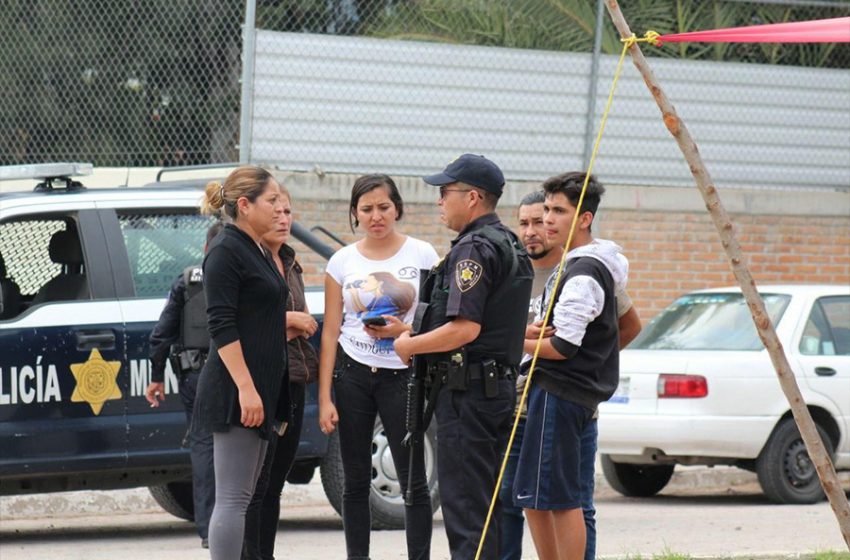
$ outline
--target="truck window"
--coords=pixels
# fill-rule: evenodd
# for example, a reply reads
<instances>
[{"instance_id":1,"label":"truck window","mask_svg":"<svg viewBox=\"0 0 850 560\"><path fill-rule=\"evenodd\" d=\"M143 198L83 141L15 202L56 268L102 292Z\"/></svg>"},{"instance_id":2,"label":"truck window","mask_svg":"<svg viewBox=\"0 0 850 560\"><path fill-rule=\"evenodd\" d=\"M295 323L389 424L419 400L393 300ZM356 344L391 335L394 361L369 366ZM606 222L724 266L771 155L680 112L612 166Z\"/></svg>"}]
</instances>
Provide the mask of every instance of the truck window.
<instances>
[{"instance_id":1,"label":"truck window","mask_svg":"<svg viewBox=\"0 0 850 560\"><path fill-rule=\"evenodd\" d=\"M150 210L139 211L118 211L118 218L129 259L136 297L163 297L167 295L174 280L189 266L202 263L206 231L212 222L212 218L195 213L160 213Z\"/></svg>"},{"instance_id":2,"label":"truck window","mask_svg":"<svg viewBox=\"0 0 850 560\"><path fill-rule=\"evenodd\" d=\"M69 216L58 216L54 215L0 223L0 287L3 291L4 308L0 314L0 320L12 319L31 306L50 302L87 300L91 299L82 247L75 220Z\"/></svg>"}]
</instances>

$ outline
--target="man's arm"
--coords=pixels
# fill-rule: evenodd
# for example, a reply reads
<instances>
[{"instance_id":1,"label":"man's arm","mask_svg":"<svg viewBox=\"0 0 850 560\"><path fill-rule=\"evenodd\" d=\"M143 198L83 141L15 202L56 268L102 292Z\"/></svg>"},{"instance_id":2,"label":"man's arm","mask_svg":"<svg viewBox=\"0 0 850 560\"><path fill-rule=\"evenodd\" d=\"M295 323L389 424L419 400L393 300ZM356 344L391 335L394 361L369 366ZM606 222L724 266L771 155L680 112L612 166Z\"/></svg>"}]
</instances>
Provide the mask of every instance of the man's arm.
<instances>
[{"instance_id":1,"label":"man's arm","mask_svg":"<svg viewBox=\"0 0 850 560\"><path fill-rule=\"evenodd\" d=\"M439 327L433 331L413 337L407 332L402 333L395 341L395 351L403 362L408 363L413 355L434 353L451 351L470 343L478 337L481 329L481 325L470 320L459 317Z\"/></svg>"},{"instance_id":2,"label":"man's arm","mask_svg":"<svg viewBox=\"0 0 850 560\"><path fill-rule=\"evenodd\" d=\"M569 358L557 350L552 344L552 337L542 339L538 356L540 358L555 360L564 360ZM537 338L532 339L525 339L523 346L524 352L533 356L537 345Z\"/></svg>"},{"instance_id":3,"label":"man's arm","mask_svg":"<svg viewBox=\"0 0 850 560\"><path fill-rule=\"evenodd\" d=\"M149 356L152 366L151 381L145 391L145 397L152 407L157 407L165 397L164 384L164 373L167 361L171 351L171 346L179 340L180 334L180 324L184 303L186 287L181 274L172 284L167 301L158 321L149 338Z\"/></svg>"},{"instance_id":4,"label":"man's arm","mask_svg":"<svg viewBox=\"0 0 850 560\"><path fill-rule=\"evenodd\" d=\"M555 329L554 335L542 340L538 357L554 360L562 360L572 358L577 353L585 334L587 325L601 313L605 299L604 291L595 279L586 275L580 275L568 279L563 287L553 310L553 325ZM524 351L533 355L537 342L537 337L524 340Z\"/></svg>"},{"instance_id":5,"label":"man's arm","mask_svg":"<svg viewBox=\"0 0 850 560\"><path fill-rule=\"evenodd\" d=\"M168 298L158 321L149 338L149 357L152 363L152 381L163 381L166 362L170 354L171 346L179 340L180 334L181 315L183 310L185 293L186 288L181 274L174 282L171 287Z\"/></svg>"},{"instance_id":6,"label":"man's arm","mask_svg":"<svg viewBox=\"0 0 850 560\"><path fill-rule=\"evenodd\" d=\"M479 239L474 235L466 238L456 245L446 258L445 288L448 292L446 317L451 320L432 331L412 337L408 333L404 333L396 340L395 349L402 361L407 362L414 355L426 354L451 351L473 342L480 334L487 299L498 279L499 271L499 257L494 247L486 240Z\"/></svg>"},{"instance_id":7,"label":"man's arm","mask_svg":"<svg viewBox=\"0 0 850 560\"><path fill-rule=\"evenodd\" d=\"M640 318L635 308L632 305L623 315L619 317L618 323L619 329L619 349L622 350L639 334L642 329Z\"/></svg>"}]
</instances>

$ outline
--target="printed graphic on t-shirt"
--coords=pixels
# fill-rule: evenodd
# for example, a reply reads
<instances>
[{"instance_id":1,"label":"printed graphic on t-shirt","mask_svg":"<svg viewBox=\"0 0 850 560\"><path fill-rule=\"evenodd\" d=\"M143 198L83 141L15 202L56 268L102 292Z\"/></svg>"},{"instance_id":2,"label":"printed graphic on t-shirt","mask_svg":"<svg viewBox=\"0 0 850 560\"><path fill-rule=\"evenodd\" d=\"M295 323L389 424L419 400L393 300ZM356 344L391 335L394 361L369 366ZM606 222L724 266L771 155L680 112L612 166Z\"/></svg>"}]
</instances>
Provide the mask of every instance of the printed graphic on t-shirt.
<instances>
[{"instance_id":1,"label":"printed graphic on t-shirt","mask_svg":"<svg viewBox=\"0 0 850 560\"><path fill-rule=\"evenodd\" d=\"M538 311L542 306L543 295L542 294L532 298L529 303L529 310L527 322L530 323L535 321Z\"/></svg>"},{"instance_id":2,"label":"printed graphic on t-shirt","mask_svg":"<svg viewBox=\"0 0 850 560\"><path fill-rule=\"evenodd\" d=\"M395 274L385 271L373 272L361 278L356 278L343 285L344 295L349 309L353 310L357 319L362 319L392 315L403 321L408 313L416 306L417 292L415 286L409 281L419 279L419 270L414 267L404 267ZM363 351L375 354L388 354L393 352L393 338L377 339L373 348L363 348L363 342L352 339L350 341Z\"/></svg>"}]
</instances>

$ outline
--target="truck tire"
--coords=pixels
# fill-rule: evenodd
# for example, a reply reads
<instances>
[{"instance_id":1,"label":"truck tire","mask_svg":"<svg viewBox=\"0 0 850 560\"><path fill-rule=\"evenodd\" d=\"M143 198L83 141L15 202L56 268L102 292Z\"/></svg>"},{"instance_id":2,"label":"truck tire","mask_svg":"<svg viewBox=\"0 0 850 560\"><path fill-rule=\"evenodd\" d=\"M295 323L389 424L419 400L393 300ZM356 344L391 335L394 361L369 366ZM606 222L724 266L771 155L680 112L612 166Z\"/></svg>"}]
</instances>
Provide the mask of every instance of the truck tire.
<instances>
[{"instance_id":1,"label":"truck tire","mask_svg":"<svg viewBox=\"0 0 850 560\"><path fill-rule=\"evenodd\" d=\"M783 504L812 504L820 501L825 497L814 464L810 460L801 436L793 419L789 418L781 422L774 431L756 461L756 470L759 482L765 495L773 502ZM833 458L834 450L832 441L821 427L816 426L829 456Z\"/></svg>"},{"instance_id":2,"label":"truck tire","mask_svg":"<svg viewBox=\"0 0 850 560\"><path fill-rule=\"evenodd\" d=\"M617 463L612 460L609 455L601 454L601 463L605 479L612 488L623 495L629 497L649 497L655 495L664 488L671 479L674 469L674 465L646 465L622 463Z\"/></svg>"},{"instance_id":3,"label":"truck tire","mask_svg":"<svg viewBox=\"0 0 850 560\"><path fill-rule=\"evenodd\" d=\"M311 462L309 463L294 463L290 469L289 473L287 474L286 481L291 484L308 484L313 478L315 470L315 464Z\"/></svg>"},{"instance_id":4,"label":"truck tire","mask_svg":"<svg viewBox=\"0 0 850 560\"><path fill-rule=\"evenodd\" d=\"M373 475L370 496L371 523L372 529L404 529L404 505L400 487L386 437L379 417L375 425L372 449L372 469ZM339 432L334 432L329 438L327 454L322 461L320 468L321 481L328 500L336 511L341 514L343 490L343 470L339 447ZM426 473L431 500L432 512L436 512L440 504L436 468L437 463L436 426L433 422L426 433L425 444Z\"/></svg>"},{"instance_id":5,"label":"truck tire","mask_svg":"<svg viewBox=\"0 0 850 560\"><path fill-rule=\"evenodd\" d=\"M177 481L162 485L147 487L150 493L159 506L169 513L178 518L190 521L194 521L194 513L193 490L191 481Z\"/></svg>"}]
</instances>

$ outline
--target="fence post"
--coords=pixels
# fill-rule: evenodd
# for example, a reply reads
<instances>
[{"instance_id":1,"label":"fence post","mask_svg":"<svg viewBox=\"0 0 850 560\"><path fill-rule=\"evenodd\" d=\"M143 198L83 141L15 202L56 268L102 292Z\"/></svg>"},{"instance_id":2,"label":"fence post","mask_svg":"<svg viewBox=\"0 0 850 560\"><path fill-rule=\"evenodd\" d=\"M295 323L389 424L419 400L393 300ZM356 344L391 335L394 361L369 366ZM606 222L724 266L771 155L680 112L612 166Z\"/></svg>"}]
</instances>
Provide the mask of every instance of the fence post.
<instances>
[{"instance_id":1,"label":"fence post","mask_svg":"<svg viewBox=\"0 0 850 560\"><path fill-rule=\"evenodd\" d=\"M255 40L256 0L246 0L245 18L243 30L241 89L239 150L239 162L243 165L250 163L251 159L252 129L254 81L254 69L256 44Z\"/></svg>"},{"instance_id":2,"label":"fence post","mask_svg":"<svg viewBox=\"0 0 850 560\"><path fill-rule=\"evenodd\" d=\"M601 56L601 49L603 29L604 9L604 0L597 0L597 5L596 24L589 82L585 137L584 144L583 165L582 169L587 169L589 165L594 141L595 125L595 112L596 96L598 84L599 64Z\"/></svg>"}]
</instances>

